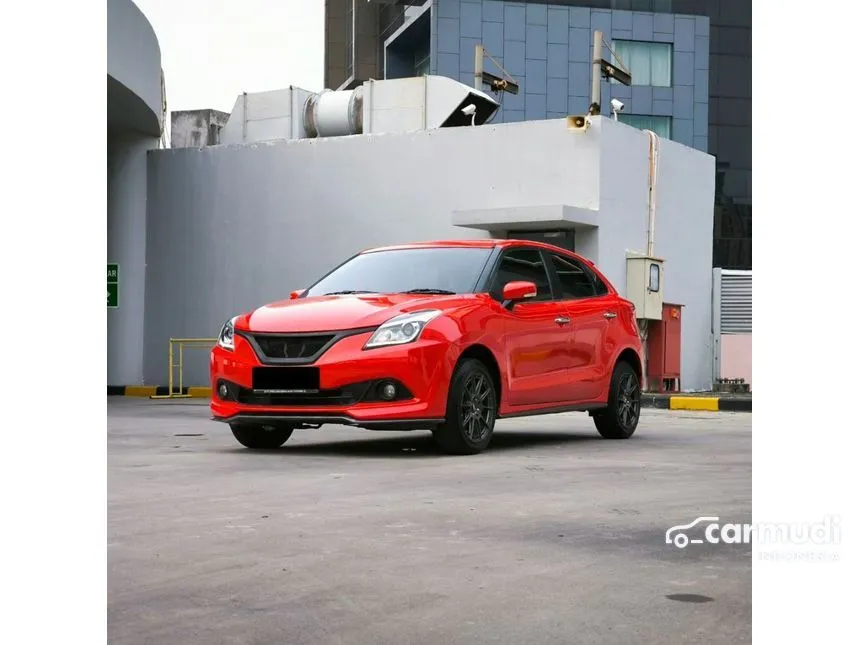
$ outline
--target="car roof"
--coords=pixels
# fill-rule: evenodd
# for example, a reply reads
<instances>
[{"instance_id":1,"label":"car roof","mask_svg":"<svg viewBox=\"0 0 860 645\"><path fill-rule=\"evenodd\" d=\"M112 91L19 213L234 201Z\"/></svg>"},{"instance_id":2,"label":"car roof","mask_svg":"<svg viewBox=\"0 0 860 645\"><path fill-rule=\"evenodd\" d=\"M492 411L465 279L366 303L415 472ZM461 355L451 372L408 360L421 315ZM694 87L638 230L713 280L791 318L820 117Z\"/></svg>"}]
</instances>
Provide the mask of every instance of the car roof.
<instances>
[{"instance_id":1,"label":"car roof","mask_svg":"<svg viewBox=\"0 0 860 645\"><path fill-rule=\"evenodd\" d=\"M593 262L586 257L567 249L550 244L531 240L509 239L478 238L480 239L442 240L417 242L366 249L361 253L368 253L381 251L428 248L493 248L498 247L505 248L522 245L527 245L557 252L558 251L581 258L593 266Z\"/></svg>"}]
</instances>

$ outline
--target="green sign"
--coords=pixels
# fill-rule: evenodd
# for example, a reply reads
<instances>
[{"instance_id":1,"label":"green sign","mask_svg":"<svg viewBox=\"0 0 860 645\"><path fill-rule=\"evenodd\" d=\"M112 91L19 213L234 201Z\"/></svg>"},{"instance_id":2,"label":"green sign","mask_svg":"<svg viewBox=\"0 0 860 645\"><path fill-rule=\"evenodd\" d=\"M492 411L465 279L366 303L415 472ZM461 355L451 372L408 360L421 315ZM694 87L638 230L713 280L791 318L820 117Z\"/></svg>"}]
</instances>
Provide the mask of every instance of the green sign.
<instances>
[{"instance_id":1,"label":"green sign","mask_svg":"<svg viewBox=\"0 0 860 645\"><path fill-rule=\"evenodd\" d=\"M115 263L107 263L107 304L108 308L117 308L119 305L119 265Z\"/></svg>"}]
</instances>

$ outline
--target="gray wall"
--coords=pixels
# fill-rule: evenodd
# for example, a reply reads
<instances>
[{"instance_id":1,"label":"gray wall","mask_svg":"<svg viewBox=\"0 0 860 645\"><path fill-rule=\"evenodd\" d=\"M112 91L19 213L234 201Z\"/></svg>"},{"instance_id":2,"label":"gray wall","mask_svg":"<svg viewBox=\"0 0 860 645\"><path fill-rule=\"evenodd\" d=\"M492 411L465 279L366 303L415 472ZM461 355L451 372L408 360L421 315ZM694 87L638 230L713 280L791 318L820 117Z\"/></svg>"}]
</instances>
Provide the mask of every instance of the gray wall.
<instances>
[{"instance_id":1,"label":"gray wall","mask_svg":"<svg viewBox=\"0 0 860 645\"><path fill-rule=\"evenodd\" d=\"M157 147L162 124L162 94L160 48L150 23L130 0L107 0L107 87L107 262L120 264L119 308L107 310L108 385L131 385L144 383L142 350L144 335L146 236L147 152Z\"/></svg>"},{"instance_id":2,"label":"gray wall","mask_svg":"<svg viewBox=\"0 0 860 645\"><path fill-rule=\"evenodd\" d=\"M561 117L585 112L590 102L592 30L602 30L607 41L613 38L674 43L673 87L625 86L603 82L601 102L604 114L609 114L609 101L614 96L625 102L627 113L672 117L672 139L703 151L708 151L709 23L708 17L607 10L494 0L436 0L433 19L431 73L452 77L470 85L474 82L474 46L480 42L522 86L519 95L502 94L502 111L495 120L507 122ZM609 50L604 48L603 57L610 60ZM494 66L487 60L487 71L493 71Z\"/></svg>"},{"instance_id":3,"label":"gray wall","mask_svg":"<svg viewBox=\"0 0 860 645\"><path fill-rule=\"evenodd\" d=\"M710 389L712 376L711 293L713 203L715 176L714 158L674 142L661 139L659 143L656 194L657 209L655 230L654 255L664 259L664 302L682 305L682 389ZM602 127L602 135L599 255L600 267L620 285L626 283L626 251L645 251L647 246L648 210L647 204L649 143L647 134L624 124L613 124L619 127ZM626 193L617 189L628 185L633 193L646 196L638 201L625 200Z\"/></svg>"},{"instance_id":4,"label":"gray wall","mask_svg":"<svg viewBox=\"0 0 860 645\"><path fill-rule=\"evenodd\" d=\"M154 31L148 20L131 0L107 0L107 74L127 88L132 94L140 98L157 120L159 127L162 123L161 57L159 44Z\"/></svg>"},{"instance_id":5,"label":"gray wall","mask_svg":"<svg viewBox=\"0 0 860 645\"><path fill-rule=\"evenodd\" d=\"M647 196L647 140L641 131L600 119L586 135L569 133L562 119L521 123L403 133L158 151L150 154L147 235L146 324L144 370L147 383L163 384L167 376L167 341L170 336L215 337L224 319L276 299L283 299L356 251L372 246L425 239L485 237L485 232L451 226L453 211L565 204L582 208L601 206L600 229L599 262L606 262L608 277L624 290L624 246L644 250L645 234L641 210ZM665 203L666 215L659 214L660 237L710 249L713 159L693 150L685 172L704 173L710 179L685 183L665 178L665 191L677 191L683 210ZM187 381L197 384L208 383L205 350L188 357ZM687 266L688 257L666 247L671 274L698 271L699 259ZM697 363L685 358L687 388L708 382L711 373L698 373ZM696 284L677 283L673 296L685 304L697 299ZM608 160L625 159L626 173L638 173L635 181L619 182ZM702 271L705 301L709 296L709 250ZM708 336L691 336L691 348L708 344ZM690 190L706 189L709 180L711 192L690 197ZM622 134L600 139L604 129L614 129ZM603 240L603 236L629 235L615 242ZM667 147L669 157L684 148ZM699 215L699 201L709 206Z\"/></svg>"},{"instance_id":6,"label":"gray wall","mask_svg":"<svg viewBox=\"0 0 860 645\"><path fill-rule=\"evenodd\" d=\"M230 117L229 113L211 109L177 111L171 112L170 146L174 148L185 147L199 147L219 144L221 140L221 132Z\"/></svg>"},{"instance_id":7,"label":"gray wall","mask_svg":"<svg viewBox=\"0 0 860 645\"><path fill-rule=\"evenodd\" d=\"M147 152L157 147L158 139L130 134L125 136L115 135L109 138L107 160L107 262L120 264L119 307L107 309L107 343L108 355L107 378L108 385L135 385L144 383L143 359L140 349L143 345L144 334L145 280L147 214L146 209L147 187Z\"/></svg>"}]
</instances>

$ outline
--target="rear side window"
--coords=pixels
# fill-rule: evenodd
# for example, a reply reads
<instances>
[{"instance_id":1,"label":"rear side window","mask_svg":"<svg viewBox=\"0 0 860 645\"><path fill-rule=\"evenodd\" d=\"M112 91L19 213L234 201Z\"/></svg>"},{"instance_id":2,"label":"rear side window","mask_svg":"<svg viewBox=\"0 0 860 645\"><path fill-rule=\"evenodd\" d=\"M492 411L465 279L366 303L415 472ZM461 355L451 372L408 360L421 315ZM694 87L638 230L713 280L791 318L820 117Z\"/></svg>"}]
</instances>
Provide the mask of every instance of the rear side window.
<instances>
[{"instance_id":1,"label":"rear side window","mask_svg":"<svg viewBox=\"0 0 860 645\"><path fill-rule=\"evenodd\" d=\"M574 259L552 254L551 261L562 290L561 299L566 300L587 298L598 295L593 275L589 270ZM606 293L604 284L604 293Z\"/></svg>"},{"instance_id":2,"label":"rear side window","mask_svg":"<svg viewBox=\"0 0 860 645\"><path fill-rule=\"evenodd\" d=\"M592 271L587 267L585 267L586 271L591 277L595 285L596 291L596 295L600 296L607 295L609 292L607 285Z\"/></svg>"},{"instance_id":3,"label":"rear side window","mask_svg":"<svg viewBox=\"0 0 860 645\"><path fill-rule=\"evenodd\" d=\"M507 251L503 254L493 286L492 295L500 299L504 285L513 281L527 281L535 283L537 287L537 296L532 300L552 300L552 295L548 275L539 250L526 248Z\"/></svg>"}]
</instances>

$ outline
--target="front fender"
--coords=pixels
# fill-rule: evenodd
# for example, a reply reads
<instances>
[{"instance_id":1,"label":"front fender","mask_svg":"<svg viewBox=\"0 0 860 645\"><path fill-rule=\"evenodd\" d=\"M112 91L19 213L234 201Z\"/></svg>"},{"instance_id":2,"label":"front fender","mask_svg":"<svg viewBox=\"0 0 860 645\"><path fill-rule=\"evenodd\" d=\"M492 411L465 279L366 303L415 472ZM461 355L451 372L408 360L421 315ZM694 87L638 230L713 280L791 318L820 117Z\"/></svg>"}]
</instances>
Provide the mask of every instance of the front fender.
<instances>
[{"instance_id":1,"label":"front fender","mask_svg":"<svg viewBox=\"0 0 860 645\"><path fill-rule=\"evenodd\" d=\"M433 322L433 331L446 339L449 344L444 363L444 368L439 372L447 377L444 387L446 400L455 367L465 353L472 351L485 357L487 352L491 355L497 367L501 388L499 395L500 402L505 398L507 389L507 368L503 343L503 321L480 307L458 316L446 315Z\"/></svg>"}]
</instances>

